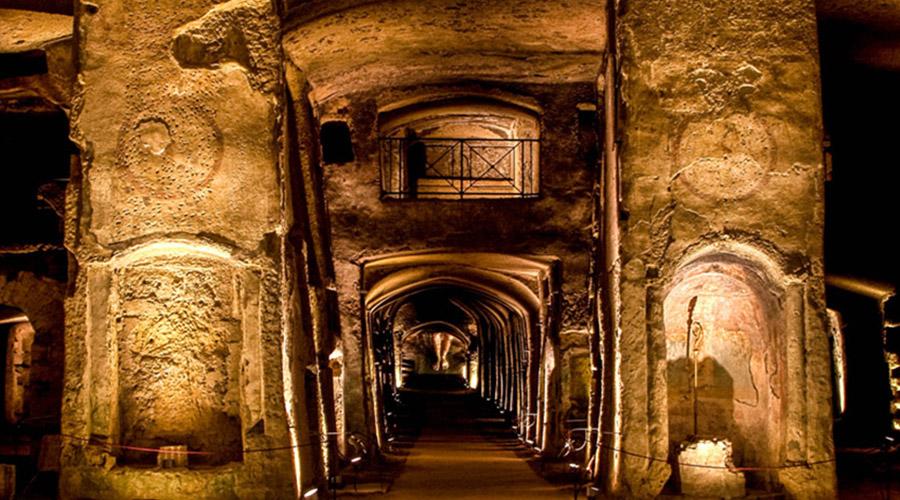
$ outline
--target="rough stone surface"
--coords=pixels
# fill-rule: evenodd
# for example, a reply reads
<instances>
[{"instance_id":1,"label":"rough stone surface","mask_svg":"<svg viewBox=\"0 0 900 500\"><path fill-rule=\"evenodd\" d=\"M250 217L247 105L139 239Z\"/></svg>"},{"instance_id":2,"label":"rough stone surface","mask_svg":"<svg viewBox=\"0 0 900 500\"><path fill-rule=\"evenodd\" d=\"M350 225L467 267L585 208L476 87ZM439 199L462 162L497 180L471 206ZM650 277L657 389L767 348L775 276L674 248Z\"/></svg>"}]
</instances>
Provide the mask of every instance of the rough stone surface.
<instances>
[{"instance_id":1,"label":"rough stone surface","mask_svg":"<svg viewBox=\"0 0 900 500\"><path fill-rule=\"evenodd\" d=\"M273 231L279 219L278 186L276 171L271 165L278 149L273 132L279 113L272 74L277 64L277 52L268 51L264 60L256 60L251 68L214 58L202 67L182 68L172 56L172 36L208 39L217 33L223 36L238 28L239 18L207 12L210 6L202 3L181 5L167 16L148 15L143 4L124 6L99 3L96 13L83 12L77 23L87 42L80 47L81 69L78 102L83 104L73 128L83 150L89 153L85 190L92 210L86 235L107 247L165 234L213 234L243 248L254 249L265 233ZM256 24L270 39L275 28L269 3L245 1L241 8L263 18L270 16L269 24ZM267 85L252 85L263 71L270 75L259 79ZM155 3L147 9L160 9Z\"/></svg>"},{"instance_id":2,"label":"rough stone surface","mask_svg":"<svg viewBox=\"0 0 900 500\"><path fill-rule=\"evenodd\" d=\"M792 496L833 497L835 485L831 431L828 342L824 332L822 237L824 172L821 163L821 120L815 10L811 0L774 0L741 5L699 0L676 4L656 1L620 4L616 27L621 67L621 119L615 124L621 143L619 154L621 189L612 200L622 199L609 216L617 217L621 232L608 241L619 260L610 263L608 285L617 335L608 336L607 380L614 393L608 397L604 424L609 445L640 455L663 458L669 455L671 426L679 420L668 411L665 337L669 327L663 324L665 292L679 284L679 273L700 254L713 263L740 260L747 269L762 268L771 278L768 290L777 290L786 313L771 326L784 333L765 341L784 363L780 372L786 390L776 396L784 412L765 433L778 449L758 456L776 463L736 463L748 466L776 466L806 461L817 465L749 474L749 485L762 488L777 482ZM606 488L620 495L651 496L659 493L669 478L670 468L663 462L607 452ZM737 419L742 397L732 393Z\"/></svg>"},{"instance_id":3,"label":"rough stone surface","mask_svg":"<svg viewBox=\"0 0 900 500\"><path fill-rule=\"evenodd\" d=\"M310 95L316 104L368 90L386 90L403 86L430 85L456 81L502 82L508 84L593 81L599 69L600 55L605 45L604 2L594 0L573 2L527 0L514 5L486 0L459 2L448 0L425 2L410 0L395 2L321 1L303 2L289 23L294 28L285 38L286 52L295 64L307 73L312 87Z\"/></svg>"},{"instance_id":4,"label":"rough stone surface","mask_svg":"<svg viewBox=\"0 0 900 500\"><path fill-rule=\"evenodd\" d=\"M282 105L278 18L270 1L131 3L104 1L80 5L76 17L80 71L72 107L72 137L82 151L82 164L74 173L67 203L67 244L74 254L71 293L67 303L66 387L63 408L63 445L60 490L63 498L286 498L295 491L290 425L299 418L295 402L285 400L298 374L282 368L293 338L305 332L284 307L282 293L290 277L282 267L285 220L280 149ZM191 455L188 468L152 469L156 454L125 451L116 445L158 446L183 445L212 455ZM243 453L273 447L281 451Z\"/></svg>"},{"instance_id":5,"label":"rough stone surface","mask_svg":"<svg viewBox=\"0 0 900 500\"><path fill-rule=\"evenodd\" d=\"M46 61L46 73L30 74L9 78L0 78L0 102L5 107L10 102L14 103L20 99L26 101L37 97L57 105L67 108L71 97L71 86L74 79L73 48L73 18L69 15L64 15L3 8L0 11L0 53ZM4 63L14 67L15 63Z\"/></svg>"},{"instance_id":6,"label":"rough stone surface","mask_svg":"<svg viewBox=\"0 0 900 500\"><path fill-rule=\"evenodd\" d=\"M12 53L43 49L46 44L57 40L71 37L73 20L71 16L33 12L10 9L0 9L0 53Z\"/></svg>"},{"instance_id":7,"label":"rough stone surface","mask_svg":"<svg viewBox=\"0 0 900 500\"><path fill-rule=\"evenodd\" d=\"M241 299L241 279L228 269L202 262L159 259L120 270L112 278L112 292L117 298L113 314L120 329L117 333L119 365L119 400L129 404L121 406L122 442L127 445L150 447L179 442L187 444L190 448L218 452L210 461L217 462L240 459L241 436L239 401L241 354L240 350L242 310L233 308ZM252 398L244 398L245 402L252 404Z\"/></svg>"}]
</instances>

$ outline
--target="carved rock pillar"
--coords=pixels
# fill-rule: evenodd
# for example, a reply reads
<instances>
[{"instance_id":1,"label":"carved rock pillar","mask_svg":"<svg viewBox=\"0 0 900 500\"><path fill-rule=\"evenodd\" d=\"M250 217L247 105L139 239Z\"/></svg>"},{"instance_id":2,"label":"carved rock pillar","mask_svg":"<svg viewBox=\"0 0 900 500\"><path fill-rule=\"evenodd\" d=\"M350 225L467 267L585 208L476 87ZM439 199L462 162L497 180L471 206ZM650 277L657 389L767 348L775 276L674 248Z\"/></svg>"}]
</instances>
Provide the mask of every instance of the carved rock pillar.
<instances>
[{"instance_id":1,"label":"carved rock pillar","mask_svg":"<svg viewBox=\"0 0 900 500\"><path fill-rule=\"evenodd\" d=\"M280 27L271 3L263 0L201 1L98 0L79 4L76 20L79 71L71 117L73 136L83 152L80 172L75 173L67 206L67 243L77 259L74 289L67 303L66 377L63 413L64 441L60 490L64 498L179 498L292 497L298 464L292 451L245 452L291 445L292 401L284 402L292 380L283 369L287 334L284 305L282 174L279 144L282 110ZM181 446L189 449L188 467L156 468L157 453L140 450Z\"/></svg>"},{"instance_id":2,"label":"carved rock pillar","mask_svg":"<svg viewBox=\"0 0 900 500\"><path fill-rule=\"evenodd\" d=\"M783 490L801 499L834 496L835 484L831 430L830 372L823 285L823 193L822 140L815 7L811 0L767 0L740 4L701 0L674 2L651 0L640 2L618 2L616 20L620 108L615 125L620 143L609 142L608 149L617 148L620 191L609 198L619 231L611 241L608 291L613 313L611 332L605 337L603 439L599 462L605 489L616 496L657 496L669 479L674 436L694 428L736 443L742 450L736 466L766 468L748 472L748 489ZM694 322L703 325L704 344L695 347L700 370L699 402L682 401L676 387L689 387L693 377L677 363L688 358L684 351L689 304L696 303ZM692 425L695 411L701 420Z\"/></svg>"}]
</instances>

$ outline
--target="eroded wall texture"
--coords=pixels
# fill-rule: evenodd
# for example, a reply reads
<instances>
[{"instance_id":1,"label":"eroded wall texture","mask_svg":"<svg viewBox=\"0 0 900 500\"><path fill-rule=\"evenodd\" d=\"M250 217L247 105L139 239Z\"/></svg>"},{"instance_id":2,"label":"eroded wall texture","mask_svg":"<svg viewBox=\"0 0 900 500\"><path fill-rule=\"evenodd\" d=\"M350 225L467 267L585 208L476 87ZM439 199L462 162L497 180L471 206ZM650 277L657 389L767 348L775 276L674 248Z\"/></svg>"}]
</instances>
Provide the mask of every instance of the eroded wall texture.
<instances>
[{"instance_id":1,"label":"eroded wall texture","mask_svg":"<svg viewBox=\"0 0 900 500\"><path fill-rule=\"evenodd\" d=\"M65 436L60 490L64 498L206 498L291 497L296 489L289 423L295 416L284 398L294 383L287 354L293 329L284 305L283 243L285 216L280 149L282 103L279 19L270 1L236 0L225 2L81 2L76 15L78 78L72 105L72 135L84 155L69 200L67 246L74 252L74 290L67 302L66 374L63 429ZM192 451L187 469L147 469L157 456L131 448L185 445ZM278 452L249 452L279 446Z\"/></svg>"},{"instance_id":2,"label":"eroded wall texture","mask_svg":"<svg viewBox=\"0 0 900 500\"><path fill-rule=\"evenodd\" d=\"M720 403L726 398L738 421L755 418L744 412L746 387L733 379L763 380L762 371L781 382L759 385L770 394L768 405L782 414L754 439L769 441L775 447L738 466L774 468L747 472L748 486L781 489L799 498L833 497L835 484L831 430L829 353L824 324L822 241L824 172L822 167L819 74L814 3L806 0L771 0L743 3L698 0L683 2L618 2L616 20L620 105L615 123L618 143L607 149L617 153L621 190L607 200L620 230L607 240L612 258L607 269L613 322L605 340L605 382L603 472L608 491L625 496L656 496L670 478L669 457L671 424L682 412L669 407L667 396L667 360L664 300L698 266L709 266L699 274L701 280L739 279L742 287L752 283L740 273L759 277L782 314L766 313L766 325L745 325L739 335L749 339L756 328L766 332L744 342L743 356L754 357L753 342L764 343L772 353L765 368L757 363L714 383L726 382L713 397ZM731 322L726 309L706 324L706 348L745 320ZM729 293L711 288L691 292L697 305L714 292L726 301ZM725 354L699 350L706 363L729 363ZM735 302L734 315L760 301L745 294ZM730 264L743 271L728 273Z\"/></svg>"}]
</instances>

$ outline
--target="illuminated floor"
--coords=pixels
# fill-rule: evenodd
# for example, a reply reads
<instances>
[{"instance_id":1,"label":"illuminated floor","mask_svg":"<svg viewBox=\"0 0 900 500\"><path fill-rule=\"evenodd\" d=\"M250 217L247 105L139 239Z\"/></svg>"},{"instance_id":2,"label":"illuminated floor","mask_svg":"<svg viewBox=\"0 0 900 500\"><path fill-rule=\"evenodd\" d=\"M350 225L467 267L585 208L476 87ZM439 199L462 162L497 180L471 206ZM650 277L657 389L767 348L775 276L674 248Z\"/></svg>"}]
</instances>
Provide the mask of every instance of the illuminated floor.
<instances>
[{"instance_id":1,"label":"illuminated floor","mask_svg":"<svg viewBox=\"0 0 900 500\"><path fill-rule=\"evenodd\" d=\"M572 490L564 485L553 485L534 472L524 459L515 453L522 449L521 444L502 425L502 420L489 415L474 395L457 392L416 392L414 410L421 420L421 431L417 439L411 442L406 463L386 497L394 499L425 499L436 498L469 499L535 499L572 498Z\"/></svg>"}]
</instances>

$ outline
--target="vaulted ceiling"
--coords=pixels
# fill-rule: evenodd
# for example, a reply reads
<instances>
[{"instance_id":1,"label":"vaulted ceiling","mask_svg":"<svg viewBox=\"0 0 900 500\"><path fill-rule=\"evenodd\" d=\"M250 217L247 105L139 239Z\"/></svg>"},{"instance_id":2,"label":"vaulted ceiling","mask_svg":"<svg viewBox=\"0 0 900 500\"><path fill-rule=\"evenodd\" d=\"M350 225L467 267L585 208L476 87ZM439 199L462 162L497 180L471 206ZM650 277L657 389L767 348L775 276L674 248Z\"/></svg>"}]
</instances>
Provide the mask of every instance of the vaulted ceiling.
<instances>
[{"instance_id":1,"label":"vaulted ceiling","mask_svg":"<svg viewBox=\"0 0 900 500\"><path fill-rule=\"evenodd\" d=\"M337 96L374 89L460 81L526 83L591 82L597 79L605 46L605 3L601 0L521 0L517 2L499 2L495 0L438 0L427 2L419 0L396 0L375 2L323 1L303 2L290 10L285 25L284 45L288 56L306 75L313 88L313 99L320 102Z\"/></svg>"}]
</instances>

